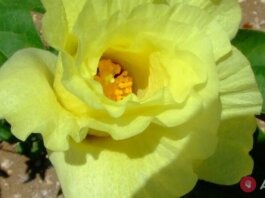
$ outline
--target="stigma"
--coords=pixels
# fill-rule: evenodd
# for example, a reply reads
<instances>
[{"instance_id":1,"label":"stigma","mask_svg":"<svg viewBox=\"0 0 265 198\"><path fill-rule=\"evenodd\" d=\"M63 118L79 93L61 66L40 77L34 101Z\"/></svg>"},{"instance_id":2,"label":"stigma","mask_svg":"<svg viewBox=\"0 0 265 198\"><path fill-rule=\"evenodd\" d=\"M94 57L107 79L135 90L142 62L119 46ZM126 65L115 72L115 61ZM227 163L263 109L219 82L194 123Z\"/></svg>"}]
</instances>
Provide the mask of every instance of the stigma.
<instances>
[{"instance_id":1,"label":"stigma","mask_svg":"<svg viewBox=\"0 0 265 198\"><path fill-rule=\"evenodd\" d=\"M119 101L123 99L125 97L132 93L133 79L129 75L128 71L123 69L122 66L116 63L109 59L101 59L99 62L97 73L94 78L94 79L100 83L103 89L104 95L110 99L115 101Z\"/></svg>"}]
</instances>

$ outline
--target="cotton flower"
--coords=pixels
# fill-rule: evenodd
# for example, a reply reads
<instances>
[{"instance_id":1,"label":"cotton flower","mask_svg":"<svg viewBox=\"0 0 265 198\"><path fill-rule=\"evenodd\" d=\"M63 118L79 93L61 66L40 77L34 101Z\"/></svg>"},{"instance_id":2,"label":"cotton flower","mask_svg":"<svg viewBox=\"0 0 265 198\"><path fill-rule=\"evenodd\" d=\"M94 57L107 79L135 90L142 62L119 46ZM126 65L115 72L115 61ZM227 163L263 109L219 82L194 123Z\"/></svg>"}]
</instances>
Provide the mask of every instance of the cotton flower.
<instances>
[{"instance_id":1,"label":"cotton flower","mask_svg":"<svg viewBox=\"0 0 265 198\"><path fill-rule=\"evenodd\" d=\"M233 184L239 181L241 177L251 173L253 163L248 153L252 146L252 135L256 125L254 115L260 112L262 100L248 61L230 42L236 33L240 19L240 11L237 1L231 0L210 1L206 0L79 0L42 0L47 12L43 20L44 36L49 44L59 51L58 57L46 51L37 49L25 49L18 52L4 64L0 71L0 118L5 118L12 126L12 132L23 141L32 132L40 132L49 151L49 156L56 170L66 197L179 197L190 191L199 179L221 184Z\"/></svg>"}]
</instances>

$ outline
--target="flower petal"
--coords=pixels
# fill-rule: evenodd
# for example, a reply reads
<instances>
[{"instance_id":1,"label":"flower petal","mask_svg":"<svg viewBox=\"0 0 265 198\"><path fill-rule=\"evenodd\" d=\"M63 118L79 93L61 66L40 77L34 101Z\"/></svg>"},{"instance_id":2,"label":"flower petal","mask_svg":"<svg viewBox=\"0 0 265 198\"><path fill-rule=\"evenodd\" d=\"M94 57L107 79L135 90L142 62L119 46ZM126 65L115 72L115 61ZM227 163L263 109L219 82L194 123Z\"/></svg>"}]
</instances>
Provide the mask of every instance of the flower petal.
<instances>
[{"instance_id":1,"label":"flower petal","mask_svg":"<svg viewBox=\"0 0 265 198\"><path fill-rule=\"evenodd\" d=\"M215 20L221 24L224 29L228 34L231 40L234 36L235 36L238 30L241 19L241 13L240 6L237 0L222 0L218 2L216 1L211 1L211 5L207 6L204 7L205 10L210 13L213 18L213 20ZM196 0L192 1L196 2Z\"/></svg>"},{"instance_id":2,"label":"flower petal","mask_svg":"<svg viewBox=\"0 0 265 198\"><path fill-rule=\"evenodd\" d=\"M49 12L46 17L50 18L49 19L45 25L44 29L49 28L48 26L50 25L54 26L54 22L57 22L59 26L63 24L67 26L67 29L69 32L72 31L74 25L86 1L87 0L42 0L42 2L47 12ZM52 17L57 17L55 16L61 16L58 18L54 18Z\"/></svg>"},{"instance_id":3,"label":"flower petal","mask_svg":"<svg viewBox=\"0 0 265 198\"><path fill-rule=\"evenodd\" d=\"M200 165L197 171L199 178L204 180L218 184L225 185L231 185L237 183L243 177L251 174L253 167L253 159L249 156L249 152L252 147L252 137L254 132L256 128L256 122L254 116L244 116L231 119L222 120L218 134L219 140L217 148L214 154Z\"/></svg>"},{"instance_id":4,"label":"flower petal","mask_svg":"<svg viewBox=\"0 0 265 198\"><path fill-rule=\"evenodd\" d=\"M49 44L50 45L58 49L63 49L65 45L66 39L68 33L67 20L65 15L65 11L61 0L43 0L42 2L46 10L46 13L43 18L42 23L43 28L43 32L45 39Z\"/></svg>"},{"instance_id":5,"label":"flower petal","mask_svg":"<svg viewBox=\"0 0 265 198\"><path fill-rule=\"evenodd\" d=\"M98 84L90 78L86 79L82 79L82 75L84 70L78 71L78 66L73 57L61 52L55 83L55 89L59 99L67 110L80 117L80 125L87 128L92 129L94 135L94 130L107 133L117 140L125 139L143 132L150 122L154 122L163 126L173 127L189 121L202 107L205 108L210 103L218 97L218 92L219 86L212 52L211 43L207 37L203 37L203 34L197 30L182 24L171 26L167 28L178 32L179 37L175 40L177 48L183 48L185 51L176 50L170 53L175 53L177 64L164 61L164 70L168 70L169 78L161 79L161 72L157 72L158 65L154 63L154 53L150 55L146 54L148 61L144 62L148 64L153 64L153 82L149 82L150 86L160 86L163 81L170 81L171 91L176 98L173 104L164 92L165 87L162 87L158 90L153 89L156 94L147 97L147 100L135 100L134 96L121 102L115 102L110 100L103 95L102 88L92 84ZM163 42L157 37L154 38L144 34L137 37L137 41L132 45L132 49L124 49L121 47L109 52L108 57L111 56L115 60L114 52L118 54L122 58L126 57L124 61L132 60L132 63L139 64L139 68L143 67L140 62L134 61L138 52L137 49L153 49L147 45L152 46ZM134 32L135 22L133 26L126 26L126 31L131 28ZM186 81L188 85L185 90L181 87ZM93 62L94 71L97 67L97 63ZM176 66L180 68L179 72L174 71ZM190 99L186 97L188 92L190 92ZM137 26L141 26L138 20ZM204 46L203 51L200 46ZM167 56L165 51L163 55ZM178 76L181 72L182 76ZM101 92L97 90L101 88Z\"/></svg>"},{"instance_id":6,"label":"flower petal","mask_svg":"<svg viewBox=\"0 0 265 198\"><path fill-rule=\"evenodd\" d=\"M44 34L45 38L49 44L57 49L65 50L73 54L77 47L77 41L73 33L73 27L79 15L85 4L86 0L41 0L46 10L46 14L44 16L42 24Z\"/></svg>"},{"instance_id":7,"label":"flower petal","mask_svg":"<svg viewBox=\"0 0 265 198\"><path fill-rule=\"evenodd\" d=\"M233 184L239 181L242 177L251 173L253 166L253 162L248 153L252 147L252 136L257 125L255 120L254 115L260 113L261 111L262 98L258 90L255 79L248 61L246 59L235 47L230 55L218 64L218 70L221 88L220 89L222 108L223 109L222 116L222 120L218 134L219 140L217 149L213 156L203 162L203 163L197 170L200 178L212 182L220 184Z\"/></svg>"},{"instance_id":8,"label":"flower petal","mask_svg":"<svg viewBox=\"0 0 265 198\"><path fill-rule=\"evenodd\" d=\"M228 118L235 117L239 115L250 115L259 114L261 111L262 97L258 88L256 82L254 75L249 62L241 52L235 48L233 48L232 52L225 57L223 61L222 59L217 66L220 83L220 89L222 105L223 110L222 114L222 118Z\"/></svg>"},{"instance_id":9,"label":"flower petal","mask_svg":"<svg viewBox=\"0 0 265 198\"><path fill-rule=\"evenodd\" d=\"M80 40L80 56L84 57L84 54L94 55L103 51L106 44L102 45L101 41L108 44L112 38L117 34L122 38L126 35L127 39L131 39L133 34L134 40L138 36L150 32L157 35L160 38L171 40L171 44L175 44L179 36L178 32L171 32L172 28L168 29L169 23L173 27L180 24L184 24L189 27L193 27L207 35L211 41L216 61L231 49L228 36L219 24L212 20L212 16L205 11L197 7L186 5L185 3L176 5L171 7L164 4L145 4L138 6L127 6L131 8L121 7L119 11L109 8L107 4L102 5L102 10L111 9L105 15L100 12L96 12L92 2L89 1L80 15L78 20L74 29L75 34ZM117 30L121 30L126 29L126 34L122 34ZM156 15L156 21L152 20L154 15ZM124 3L125 6L128 3Z\"/></svg>"},{"instance_id":10,"label":"flower petal","mask_svg":"<svg viewBox=\"0 0 265 198\"><path fill-rule=\"evenodd\" d=\"M49 44L54 47L61 50L66 50L71 53L75 51L78 46L77 40L74 34L73 29L77 22L79 17L80 18L87 23L82 28L90 25L90 22L93 21L96 23L101 19L105 19L111 15L115 12L119 11L120 9L124 11L124 13L129 13L131 9L140 4L148 2L151 2L151 0L137 0L124 2L123 0L112 0L107 2L104 0L92 0L88 1L84 0L41 0L46 10L43 21L43 29L44 35ZM79 16L83 12L87 12L89 16L84 18Z\"/></svg>"},{"instance_id":11,"label":"flower petal","mask_svg":"<svg viewBox=\"0 0 265 198\"><path fill-rule=\"evenodd\" d=\"M91 138L82 143L78 144L71 142L70 150L64 153L54 152L49 156L56 170L65 194L69 197L75 197L77 193L80 198L91 197L129 197L139 191L152 176L156 177L149 185L146 190L141 190L150 196L154 192L155 187L160 186L160 190L174 195L182 194L192 188L197 180L192 171L192 167L184 161L180 159L172 165L171 164L174 159L175 154L168 148L159 144L160 139L162 138L160 133L152 127L149 131L148 135L141 136L127 140L119 142L104 138ZM163 177L159 172L163 169ZM173 180L172 173L176 176ZM185 179L185 184L180 181ZM72 188L73 184L76 188Z\"/></svg>"},{"instance_id":12,"label":"flower petal","mask_svg":"<svg viewBox=\"0 0 265 198\"><path fill-rule=\"evenodd\" d=\"M65 152L51 152L49 156L56 170L64 192L69 197L76 197L77 193L80 198L91 197L130 197L133 195L141 197L153 197L158 196L175 197L183 195L193 188L197 180L197 178L193 171L193 163L209 157L213 153L217 143L216 134L219 123L220 104L215 103L210 110L206 110L201 113L199 117L194 118L191 122L175 128L165 128L155 125L151 125L141 134L126 140L116 141L109 137L101 138L90 136L83 142L77 144L70 141L70 149ZM201 124L206 122L210 123L206 126Z\"/></svg>"},{"instance_id":13,"label":"flower petal","mask_svg":"<svg viewBox=\"0 0 265 198\"><path fill-rule=\"evenodd\" d=\"M26 49L17 52L0 68L0 118L5 118L12 126L12 131L15 136L24 141L31 132L39 132L43 135L45 144L47 148L55 150L64 150L68 148L67 133L72 134L77 133L79 129L73 117L64 110L58 102L56 97L51 87L53 79L52 70L54 69L56 58L52 53L46 51L35 49Z\"/></svg>"},{"instance_id":14,"label":"flower petal","mask_svg":"<svg viewBox=\"0 0 265 198\"><path fill-rule=\"evenodd\" d=\"M220 0L216 1L212 0L211 1L207 0L170 0L168 1L172 4L176 3L180 3L180 2L195 6L195 7L199 7L204 10L208 12L211 16L212 19L221 24L224 29L228 34L231 40L234 37L238 29L241 19L241 13L239 4L237 0Z\"/></svg>"}]
</instances>

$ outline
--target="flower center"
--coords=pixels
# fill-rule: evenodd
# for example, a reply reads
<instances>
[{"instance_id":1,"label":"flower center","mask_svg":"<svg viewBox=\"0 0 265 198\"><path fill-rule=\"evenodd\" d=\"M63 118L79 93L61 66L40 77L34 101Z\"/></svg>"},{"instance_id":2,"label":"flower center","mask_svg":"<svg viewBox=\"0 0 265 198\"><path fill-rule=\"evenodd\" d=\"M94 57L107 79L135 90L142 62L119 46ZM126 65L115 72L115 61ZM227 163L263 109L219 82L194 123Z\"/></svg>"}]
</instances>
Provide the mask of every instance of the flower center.
<instances>
[{"instance_id":1,"label":"flower center","mask_svg":"<svg viewBox=\"0 0 265 198\"><path fill-rule=\"evenodd\" d=\"M105 96L115 101L119 101L123 99L125 97L132 93L132 89L133 81L132 77L129 76L128 71L124 70L123 69L119 64L113 62L109 59L101 59L99 62L97 74L94 78L97 81L102 85Z\"/></svg>"}]
</instances>

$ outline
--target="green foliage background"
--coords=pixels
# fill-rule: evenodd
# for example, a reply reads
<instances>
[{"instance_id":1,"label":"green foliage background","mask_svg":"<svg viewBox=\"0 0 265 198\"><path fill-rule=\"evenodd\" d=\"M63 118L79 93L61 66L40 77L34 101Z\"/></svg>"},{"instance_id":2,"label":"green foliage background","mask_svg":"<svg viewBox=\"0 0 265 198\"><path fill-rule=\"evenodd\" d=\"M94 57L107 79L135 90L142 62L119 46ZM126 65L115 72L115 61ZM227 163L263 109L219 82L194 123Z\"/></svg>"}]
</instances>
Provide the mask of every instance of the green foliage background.
<instances>
[{"instance_id":1,"label":"green foliage background","mask_svg":"<svg viewBox=\"0 0 265 198\"><path fill-rule=\"evenodd\" d=\"M24 0L22 3L21 0L0 0L0 60L0 65L15 52L20 49L28 47L32 47L43 48L44 46L36 29L32 19L32 14L35 10L35 12L44 12L44 8L39 0Z\"/></svg>"}]
</instances>

